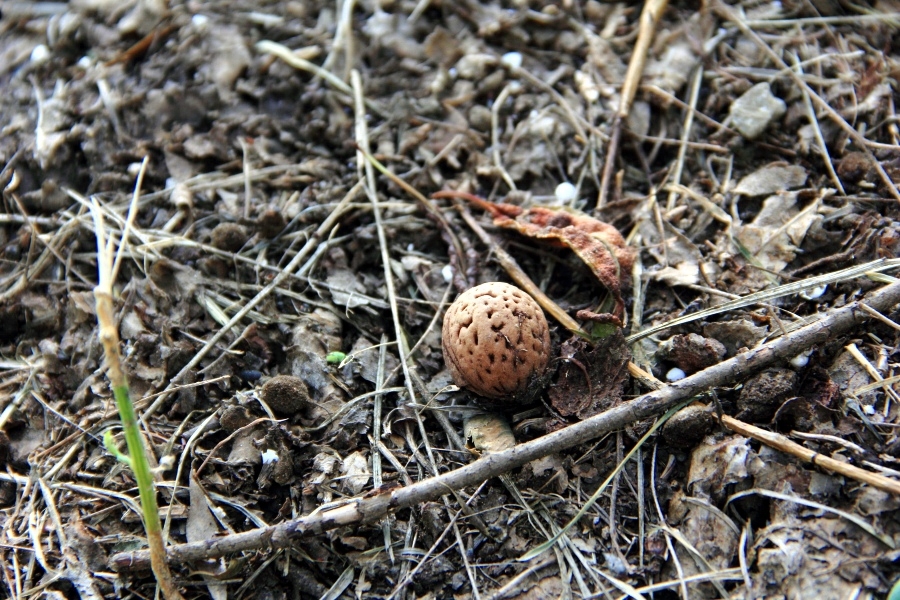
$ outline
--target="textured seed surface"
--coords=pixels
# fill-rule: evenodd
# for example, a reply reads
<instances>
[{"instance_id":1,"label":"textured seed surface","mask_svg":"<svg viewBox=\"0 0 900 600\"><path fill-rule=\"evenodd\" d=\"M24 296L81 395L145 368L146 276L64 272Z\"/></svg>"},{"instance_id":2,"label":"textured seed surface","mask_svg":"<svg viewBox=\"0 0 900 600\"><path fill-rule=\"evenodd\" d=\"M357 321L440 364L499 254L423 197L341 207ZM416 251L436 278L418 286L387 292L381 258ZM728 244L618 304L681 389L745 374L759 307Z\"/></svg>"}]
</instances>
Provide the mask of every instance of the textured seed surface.
<instances>
[{"instance_id":1,"label":"textured seed surface","mask_svg":"<svg viewBox=\"0 0 900 600\"><path fill-rule=\"evenodd\" d=\"M527 293L507 283L492 282L479 285L463 293L449 308L444 318L442 333L442 343L445 361L456 384L484 397L495 399L515 395L525 390L534 376L542 374L548 363L550 352L549 328L542 309Z\"/></svg>"}]
</instances>

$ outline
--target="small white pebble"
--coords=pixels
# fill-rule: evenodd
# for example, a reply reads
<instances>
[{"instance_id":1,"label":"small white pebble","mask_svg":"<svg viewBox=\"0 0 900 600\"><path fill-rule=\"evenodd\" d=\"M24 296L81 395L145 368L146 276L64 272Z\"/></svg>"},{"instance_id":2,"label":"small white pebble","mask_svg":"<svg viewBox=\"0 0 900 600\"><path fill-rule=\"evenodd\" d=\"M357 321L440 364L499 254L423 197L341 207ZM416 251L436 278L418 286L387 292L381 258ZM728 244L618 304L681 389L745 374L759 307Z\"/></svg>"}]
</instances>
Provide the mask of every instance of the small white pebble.
<instances>
[{"instance_id":1,"label":"small white pebble","mask_svg":"<svg viewBox=\"0 0 900 600\"><path fill-rule=\"evenodd\" d=\"M827 285L822 285L800 292L801 297L807 300L812 300L816 299L820 297L825 293L827 289Z\"/></svg>"},{"instance_id":2,"label":"small white pebble","mask_svg":"<svg viewBox=\"0 0 900 600\"><path fill-rule=\"evenodd\" d=\"M810 355L812 350L810 349L798 355L791 359L790 364L796 368L800 368L804 367L808 364Z\"/></svg>"},{"instance_id":3,"label":"small white pebble","mask_svg":"<svg viewBox=\"0 0 900 600\"><path fill-rule=\"evenodd\" d=\"M562 182L556 187L554 192L556 199L559 203L565 204L570 202L576 198L577 190L575 186L568 182Z\"/></svg>"},{"instance_id":4,"label":"small white pebble","mask_svg":"<svg viewBox=\"0 0 900 600\"><path fill-rule=\"evenodd\" d=\"M261 453L262 463L265 464L269 464L273 463L278 462L279 458L278 453L274 450L268 449Z\"/></svg>"},{"instance_id":5,"label":"small white pebble","mask_svg":"<svg viewBox=\"0 0 900 600\"><path fill-rule=\"evenodd\" d=\"M31 62L38 64L42 64L48 61L50 57L50 50L46 45L42 44L38 44L32 51L30 57Z\"/></svg>"},{"instance_id":6,"label":"small white pebble","mask_svg":"<svg viewBox=\"0 0 900 600\"><path fill-rule=\"evenodd\" d=\"M193 15L191 20L194 27L201 30L205 28L209 21L209 17L205 16L207 15L200 14Z\"/></svg>"},{"instance_id":7,"label":"small white pebble","mask_svg":"<svg viewBox=\"0 0 900 600\"><path fill-rule=\"evenodd\" d=\"M870 416L875 414L875 407L871 405L864 405L863 404L862 409L865 414Z\"/></svg>"},{"instance_id":8,"label":"small white pebble","mask_svg":"<svg viewBox=\"0 0 900 600\"><path fill-rule=\"evenodd\" d=\"M509 52L504 54L501 58L501 63L505 66L512 69L521 67L523 58L521 53L517 52Z\"/></svg>"},{"instance_id":9,"label":"small white pebble","mask_svg":"<svg viewBox=\"0 0 900 600\"><path fill-rule=\"evenodd\" d=\"M87 69L91 66L92 62L91 58L87 56L84 56L78 60L76 64L79 68Z\"/></svg>"},{"instance_id":10,"label":"small white pebble","mask_svg":"<svg viewBox=\"0 0 900 600\"><path fill-rule=\"evenodd\" d=\"M453 270L452 266L448 264L443 267L441 271L442 276L445 282L448 283L452 282L453 276Z\"/></svg>"},{"instance_id":11,"label":"small white pebble","mask_svg":"<svg viewBox=\"0 0 900 600\"><path fill-rule=\"evenodd\" d=\"M686 377L686 373L681 369L676 367L669 370L666 374L666 380L672 382L680 380Z\"/></svg>"},{"instance_id":12,"label":"small white pebble","mask_svg":"<svg viewBox=\"0 0 900 600\"><path fill-rule=\"evenodd\" d=\"M628 573L628 565L623 560L613 553L605 552L603 554L605 561L606 567L618 577L625 577Z\"/></svg>"},{"instance_id":13,"label":"small white pebble","mask_svg":"<svg viewBox=\"0 0 900 600\"><path fill-rule=\"evenodd\" d=\"M413 243L409 243L407 247L407 252L413 252L415 249L415 247Z\"/></svg>"},{"instance_id":14,"label":"small white pebble","mask_svg":"<svg viewBox=\"0 0 900 600\"><path fill-rule=\"evenodd\" d=\"M456 67L450 67L447 72L450 78L455 80L458 76L458 71Z\"/></svg>"}]
</instances>

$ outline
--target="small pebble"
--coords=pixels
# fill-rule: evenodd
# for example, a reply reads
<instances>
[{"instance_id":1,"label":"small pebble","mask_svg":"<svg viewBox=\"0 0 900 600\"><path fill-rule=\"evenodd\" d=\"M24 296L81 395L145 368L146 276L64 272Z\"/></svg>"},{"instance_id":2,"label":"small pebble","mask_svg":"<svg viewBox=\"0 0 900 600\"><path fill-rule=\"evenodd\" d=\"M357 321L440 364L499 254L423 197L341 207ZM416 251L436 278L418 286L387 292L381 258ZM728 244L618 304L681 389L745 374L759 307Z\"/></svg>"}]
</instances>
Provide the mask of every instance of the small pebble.
<instances>
[{"instance_id":1,"label":"small pebble","mask_svg":"<svg viewBox=\"0 0 900 600\"><path fill-rule=\"evenodd\" d=\"M562 204L566 204L569 203L575 199L577 195L577 190L575 186L568 182L561 182L555 189L554 193L557 201Z\"/></svg>"},{"instance_id":2,"label":"small pebble","mask_svg":"<svg viewBox=\"0 0 900 600\"><path fill-rule=\"evenodd\" d=\"M501 64L509 68L513 69L521 67L523 59L522 54L518 52L509 52L504 54L501 58Z\"/></svg>"},{"instance_id":3,"label":"small pebble","mask_svg":"<svg viewBox=\"0 0 900 600\"><path fill-rule=\"evenodd\" d=\"M273 463L278 462L279 458L278 453L274 450L268 449L261 453L262 464L269 464Z\"/></svg>"},{"instance_id":4,"label":"small pebble","mask_svg":"<svg viewBox=\"0 0 900 600\"><path fill-rule=\"evenodd\" d=\"M479 131L485 132L490 129L492 116L491 110L485 106L476 103L469 111L468 117L470 125L475 129Z\"/></svg>"},{"instance_id":5,"label":"small pebble","mask_svg":"<svg viewBox=\"0 0 900 600\"><path fill-rule=\"evenodd\" d=\"M733 127L749 140L759 137L773 121L782 117L786 111L786 103L772 93L769 83L763 82L755 85L733 102L730 111Z\"/></svg>"},{"instance_id":6,"label":"small pebble","mask_svg":"<svg viewBox=\"0 0 900 600\"><path fill-rule=\"evenodd\" d=\"M806 366L809 361L809 357L811 353L811 349L796 356L789 361L791 365L796 368L801 368Z\"/></svg>"},{"instance_id":7,"label":"small pebble","mask_svg":"<svg viewBox=\"0 0 900 600\"><path fill-rule=\"evenodd\" d=\"M666 374L666 380L672 382L680 380L686 377L686 373L681 369L676 367L669 370Z\"/></svg>"},{"instance_id":8,"label":"small pebble","mask_svg":"<svg viewBox=\"0 0 900 600\"><path fill-rule=\"evenodd\" d=\"M453 270L452 266L448 264L443 267L441 271L441 275L446 283L451 283L453 278Z\"/></svg>"},{"instance_id":9,"label":"small pebble","mask_svg":"<svg viewBox=\"0 0 900 600\"><path fill-rule=\"evenodd\" d=\"M800 292L801 297L807 300L813 300L821 297L825 293L827 289L827 285L823 285L821 286L817 286L811 289Z\"/></svg>"},{"instance_id":10,"label":"small pebble","mask_svg":"<svg viewBox=\"0 0 900 600\"><path fill-rule=\"evenodd\" d=\"M209 21L209 17L205 15L201 14L194 14L191 19L192 25L199 30L205 29L205 28Z\"/></svg>"},{"instance_id":11,"label":"small pebble","mask_svg":"<svg viewBox=\"0 0 900 600\"><path fill-rule=\"evenodd\" d=\"M32 51L30 57L31 62L38 64L42 64L48 61L50 57L50 51L46 45L42 44L38 44Z\"/></svg>"}]
</instances>

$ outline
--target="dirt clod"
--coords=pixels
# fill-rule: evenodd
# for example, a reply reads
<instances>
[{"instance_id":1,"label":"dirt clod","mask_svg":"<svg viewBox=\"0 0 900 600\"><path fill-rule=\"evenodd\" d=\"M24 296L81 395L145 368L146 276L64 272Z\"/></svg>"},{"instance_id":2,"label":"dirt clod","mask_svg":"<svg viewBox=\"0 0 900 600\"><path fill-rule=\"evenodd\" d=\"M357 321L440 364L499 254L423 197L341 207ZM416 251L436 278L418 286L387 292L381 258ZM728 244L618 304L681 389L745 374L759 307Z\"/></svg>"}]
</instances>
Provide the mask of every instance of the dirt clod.
<instances>
[{"instance_id":1,"label":"dirt clod","mask_svg":"<svg viewBox=\"0 0 900 600\"><path fill-rule=\"evenodd\" d=\"M274 209L266 209L260 216L257 222L259 234L263 239L271 239L275 237L284 230L286 223L284 216L281 211Z\"/></svg>"},{"instance_id":2,"label":"dirt clod","mask_svg":"<svg viewBox=\"0 0 900 600\"><path fill-rule=\"evenodd\" d=\"M841 180L851 183L858 183L863 180L871 178L874 168L871 162L865 153L861 152L850 152L837 163L836 169L837 173Z\"/></svg>"},{"instance_id":3,"label":"dirt clod","mask_svg":"<svg viewBox=\"0 0 900 600\"><path fill-rule=\"evenodd\" d=\"M227 408L218 419L224 430L232 432L251 423L253 419L246 408L242 406L233 406Z\"/></svg>"},{"instance_id":4,"label":"dirt clod","mask_svg":"<svg viewBox=\"0 0 900 600\"><path fill-rule=\"evenodd\" d=\"M214 228L211 233L211 244L218 249L230 252L235 252L241 249L248 239L248 235L246 230L243 226L233 223L221 223Z\"/></svg>"},{"instance_id":5,"label":"dirt clod","mask_svg":"<svg viewBox=\"0 0 900 600\"><path fill-rule=\"evenodd\" d=\"M277 415L285 417L292 416L312 403L306 384L298 377L287 375L278 375L266 382L261 389L261 398Z\"/></svg>"},{"instance_id":6,"label":"dirt clod","mask_svg":"<svg viewBox=\"0 0 900 600\"><path fill-rule=\"evenodd\" d=\"M669 445L674 448L680 448L693 447L712 431L716 423L716 416L712 407L699 404L693 404L684 408L672 416L662 428L662 436Z\"/></svg>"},{"instance_id":7,"label":"dirt clod","mask_svg":"<svg viewBox=\"0 0 900 600\"><path fill-rule=\"evenodd\" d=\"M726 347L720 342L711 338L706 338L697 334L692 333L676 335L660 345L658 357L663 360L670 361L687 373L691 374L720 362L726 356Z\"/></svg>"},{"instance_id":8,"label":"dirt clod","mask_svg":"<svg viewBox=\"0 0 900 600\"><path fill-rule=\"evenodd\" d=\"M794 395L798 379L797 374L792 370L781 368L767 370L755 376L745 383L738 399L737 404L740 411L738 418L753 422L767 422L772 418L779 407L789 398Z\"/></svg>"}]
</instances>

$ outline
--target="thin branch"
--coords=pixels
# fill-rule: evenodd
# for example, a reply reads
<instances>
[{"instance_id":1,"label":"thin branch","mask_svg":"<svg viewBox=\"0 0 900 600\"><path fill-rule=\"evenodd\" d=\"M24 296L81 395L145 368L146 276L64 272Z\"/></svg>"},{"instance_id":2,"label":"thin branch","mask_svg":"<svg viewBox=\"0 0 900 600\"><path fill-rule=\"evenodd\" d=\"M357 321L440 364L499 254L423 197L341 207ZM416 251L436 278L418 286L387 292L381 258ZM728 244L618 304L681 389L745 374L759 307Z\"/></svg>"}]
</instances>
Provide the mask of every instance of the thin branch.
<instances>
[{"instance_id":1,"label":"thin branch","mask_svg":"<svg viewBox=\"0 0 900 600\"><path fill-rule=\"evenodd\" d=\"M659 415L682 400L702 393L716 386L733 385L738 378L747 376L779 361L787 361L811 346L823 343L852 329L870 316L859 308L864 301L856 301L833 311L817 322L657 390L643 395L600 414L537 439L496 454L490 454L456 470L403 487L379 490L366 496L355 498L340 506L332 507L277 525L213 539L169 547L169 561L186 561L204 559L249 550L286 547L303 538L347 525L374 522L393 512L439 498L449 490L458 490L510 471L536 459L567 449L644 419ZM883 313L900 302L900 283L894 283L872 293L864 300L867 305ZM121 571L147 567L149 557L146 551L116 553L110 560L112 568Z\"/></svg>"},{"instance_id":2,"label":"thin branch","mask_svg":"<svg viewBox=\"0 0 900 600\"><path fill-rule=\"evenodd\" d=\"M618 154L618 144L621 134L622 124L628 116L640 83L650 45L662 14L668 4L668 0L651 0L646 2L641 12L638 36L624 79L621 92L620 104L613 121L597 203L597 209L601 209L606 204L609 186L615 161Z\"/></svg>"}]
</instances>

